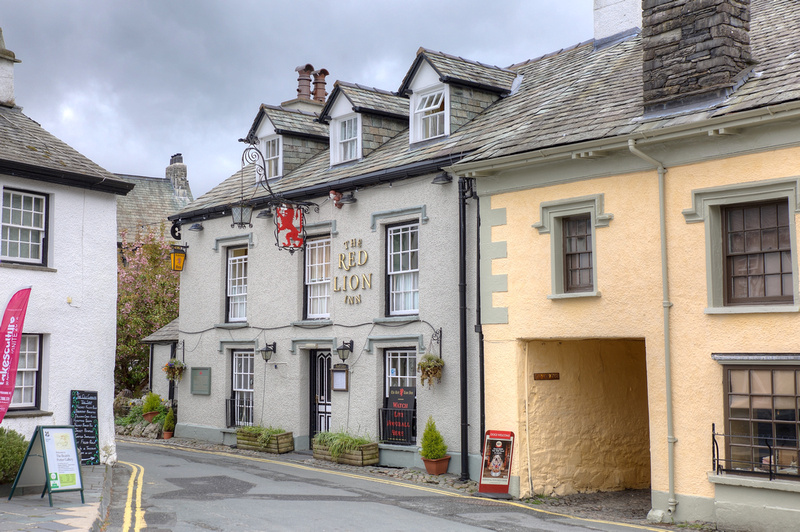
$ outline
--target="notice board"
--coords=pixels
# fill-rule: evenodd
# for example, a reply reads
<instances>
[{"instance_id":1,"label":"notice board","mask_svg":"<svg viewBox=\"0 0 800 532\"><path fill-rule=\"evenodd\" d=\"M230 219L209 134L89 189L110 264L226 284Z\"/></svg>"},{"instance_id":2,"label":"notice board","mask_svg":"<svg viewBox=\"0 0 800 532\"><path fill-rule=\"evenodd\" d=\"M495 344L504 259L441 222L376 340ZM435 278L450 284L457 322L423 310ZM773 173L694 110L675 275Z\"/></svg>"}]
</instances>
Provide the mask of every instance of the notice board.
<instances>
[{"instance_id":1,"label":"notice board","mask_svg":"<svg viewBox=\"0 0 800 532\"><path fill-rule=\"evenodd\" d=\"M57 492L80 491L82 504L84 501L80 459L75 437L74 426L37 426L24 457L22 464L13 484L8 500L12 498L16 487L37 486L44 486L42 497L47 493L52 508L52 493Z\"/></svg>"},{"instance_id":2,"label":"notice board","mask_svg":"<svg viewBox=\"0 0 800 532\"><path fill-rule=\"evenodd\" d=\"M75 430L75 437L83 465L96 465L100 463L98 423L98 392L92 391L71 390L71 422Z\"/></svg>"}]
</instances>

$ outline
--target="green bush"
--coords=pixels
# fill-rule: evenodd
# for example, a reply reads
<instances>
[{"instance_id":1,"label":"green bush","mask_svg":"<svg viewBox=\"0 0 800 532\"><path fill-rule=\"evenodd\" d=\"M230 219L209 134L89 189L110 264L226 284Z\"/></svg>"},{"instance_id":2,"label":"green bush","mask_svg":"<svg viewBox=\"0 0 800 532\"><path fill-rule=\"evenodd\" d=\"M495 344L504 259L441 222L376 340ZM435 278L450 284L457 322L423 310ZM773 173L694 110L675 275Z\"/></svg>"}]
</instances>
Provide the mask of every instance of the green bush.
<instances>
[{"instance_id":1,"label":"green bush","mask_svg":"<svg viewBox=\"0 0 800 532\"><path fill-rule=\"evenodd\" d=\"M0 484L12 483L15 479L24 458L28 443L22 435L13 430L7 429L0 427Z\"/></svg>"},{"instance_id":2,"label":"green bush","mask_svg":"<svg viewBox=\"0 0 800 532\"><path fill-rule=\"evenodd\" d=\"M174 412L172 408L170 408L165 418L162 430L168 432L174 432L175 426L175 416Z\"/></svg>"},{"instance_id":3,"label":"green bush","mask_svg":"<svg viewBox=\"0 0 800 532\"><path fill-rule=\"evenodd\" d=\"M439 459L444 457L447 452L447 446L444 442L443 437L436 426L432 417L430 415L425 427L421 443L421 449L420 453L423 458L428 459Z\"/></svg>"},{"instance_id":4,"label":"green bush","mask_svg":"<svg viewBox=\"0 0 800 532\"><path fill-rule=\"evenodd\" d=\"M151 392L145 397L142 407L144 413L150 412L163 410L162 409L161 399L159 395Z\"/></svg>"},{"instance_id":5,"label":"green bush","mask_svg":"<svg viewBox=\"0 0 800 532\"><path fill-rule=\"evenodd\" d=\"M133 405L126 416L114 419L116 425L126 426L138 423L143 421L143 409L141 405Z\"/></svg>"},{"instance_id":6,"label":"green bush","mask_svg":"<svg viewBox=\"0 0 800 532\"><path fill-rule=\"evenodd\" d=\"M369 437L352 435L343 430L335 432L320 432L315 435L312 444L327 447L333 459L337 459L346 452L355 451L362 445L373 443Z\"/></svg>"}]
</instances>

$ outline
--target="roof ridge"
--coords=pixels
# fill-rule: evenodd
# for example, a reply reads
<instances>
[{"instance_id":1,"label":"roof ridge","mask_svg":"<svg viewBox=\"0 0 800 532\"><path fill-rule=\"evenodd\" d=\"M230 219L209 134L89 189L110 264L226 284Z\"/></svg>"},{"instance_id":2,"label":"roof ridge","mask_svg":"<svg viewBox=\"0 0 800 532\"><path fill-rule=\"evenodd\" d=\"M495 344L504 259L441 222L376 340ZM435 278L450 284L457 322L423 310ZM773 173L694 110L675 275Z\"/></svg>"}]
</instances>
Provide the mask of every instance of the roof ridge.
<instances>
[{"instance_id":1,"label":"roof ridge","mask_svg":"<svg viewBox=\"0 0 800 532\"><path fill-rule=\"evenodd\" d=\"M298 109L288 108L279 105L274 105L261 103L261 109L268 109L275 110L304 115L315 118L316 118L318 114Z\"/></svg>"}]
</instances>

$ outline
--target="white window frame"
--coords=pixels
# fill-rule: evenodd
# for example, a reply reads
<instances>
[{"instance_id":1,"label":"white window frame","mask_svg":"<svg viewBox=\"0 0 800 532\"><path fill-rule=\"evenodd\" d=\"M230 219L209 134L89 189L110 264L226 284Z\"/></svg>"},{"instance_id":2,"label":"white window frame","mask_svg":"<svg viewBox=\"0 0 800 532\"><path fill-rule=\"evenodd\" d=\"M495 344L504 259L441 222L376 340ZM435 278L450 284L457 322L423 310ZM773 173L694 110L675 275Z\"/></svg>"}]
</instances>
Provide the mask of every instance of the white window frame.
<instances>
[{"instance_id":1,"label":"white window frame","mask_svg":"<svg viewBox=\"0 0 800 532\"><path fill-rule=\"evenodd\" d=\"M419 142L449 136L450 132L450 107L449 86L440 83L434 87L428 88L412 95L412 99L410 107L410 127L411 143ZM436 131L430 133L428 127L433 119L441 121L441 125L436 127ZM436 96L441 96L437 100ZM437 110L442 107L441 111Z\"/></svg>"},{"instance_id":2,"label":"white window frame","mask_svg":"<svg viewBox=\"0 0 800 532\"><path fill-rule=\"evenodd\" d=\"M330 130L331 142L331 148L330 152L331 160L331 165L357 160L361 158L362 148L361 121L361 117L358 113L354 113L334 119L331 124ZM351 124L351 136L346 136L342 130L347 128L347 124Z\"/></svg>"},{"instance_id":3,"label":"white window frame","mask_svg":"<svg viewBox=\"0 0 800 532\"><path fill-rule=\"evenodd\" d=\"M227 310L226 311L228 322L242 322L247 320L248 248L246 247L229 247L227 251L226 303Z\"/></svg>"},{"instance_id":4,"label":"white window frame","mask_svg":"<svg viewBox=\"0 0 800 532\"><path fill-rule=\"evenodd\" d=\"M48 196L43 194L9 188L2 188L2 206L0 210L0 260L28 264L45 265L47 249Z\"/></svg>"},{"instance_id":5,"label":"white window frame","mask_svg":"<svg viewBox=\"0 0 800 532\"><path fill-rule=\"evenodd\" d=\"M682 210L686 223L704 223L705 233L707 296L708 307L703 311L707 314L765 313L800 312L800 300L798 262L797 236L795 227L796 215L800 206L800 177L791 177L692 190L692 207ZM722 212L725 206L741 204L751 204L784 199L788 200L792 272L792 282L794 289L793 303L769 303L761 305L725 305L725 285Z\"/></svg>"},{"instance_id":6,"label":"white window frame","mask_svg":"<svg viewBox=\"0 0 800 532\"><path fill-rule=\"evenodd\" d=\"M414 315L419 314L419 255L420 245L419 222L415 222L387 227L387 255L388 299L387 306L389 315ZM395 244L395 235L400 236L399 249ZM416 246L412 239L412 234L416 234Z\"/></svg>"},{"instance_id":7,"label":"white window frame","mask_svg":"<svg viewBox=\"0 0 800 532\"><path fill-rule=\"evenodd\" d=\"M548 299L558 299L592 297L599 297L597 272L598 266L596 229L609 226L610 222L613 218L613 214L604 212L604 194L586 196L545 202L540 203L540 221L531 226L537 229L540 234L550 234L551 248L551 294L547 295ZM563 222L565 218L588 214L590 215L591 237L592 279L592 290L567 292L565 274L565 258L563 227Z\"/></svg>"},{"instance_id":8,"label":"white window frame","mask_svg":"<svg viewBox=\"0 0 800 532\"><path fill-rule=\"evenodd\" d=\"M417 386L417 349L400 348L402 349L385 349L385 397L388 397L390 387L395 386Z\"/></svg>"},{"instance_id":9,"label":"white window frame","mask_svg":"<svg viewBox=\"0 0 800 532\"><path fill-rule=\"evenodd\" d=\"M252 426L254 423L254 376L255 360L254 351L250 350L234 350L232 353L232 392L234 404L234 422L235 426Z\"/></svg>"},{"instance_id":10,"label":"white window frame","mask_svg":"<svg viewBox=\"0 0 800 532\"><path fill-rule=\"evenodd\" d=\"M325 319L330 317L331 275L331 237L327 237L310 238L306 241L305 258L305 274L304 278L306 293L306 319Z\"/></svg>"},{"instance_id":11,"label":"white window frame","mask_svg":"<svg viewBox=\"0 0 800 532\"><path fill-rule=\"evenodd\" d=\"M271 180L282 176L282 138L278 136L265 137L262 141L262 152L264 156L266 175L266 179Z\"/></svg>"},{"instance_id":12,"label":"white window frame","mask_svg":"<svg viewBox=\"0 0 800 532\"><path fill-rule=\"evenodd\" d=\"M42 335L23 334L21 337L19 358L15 386L11 402L9 406L10 409L25 409L38 408L40 403L40 372L42 356Z\"/></svg>"}]
</instances>

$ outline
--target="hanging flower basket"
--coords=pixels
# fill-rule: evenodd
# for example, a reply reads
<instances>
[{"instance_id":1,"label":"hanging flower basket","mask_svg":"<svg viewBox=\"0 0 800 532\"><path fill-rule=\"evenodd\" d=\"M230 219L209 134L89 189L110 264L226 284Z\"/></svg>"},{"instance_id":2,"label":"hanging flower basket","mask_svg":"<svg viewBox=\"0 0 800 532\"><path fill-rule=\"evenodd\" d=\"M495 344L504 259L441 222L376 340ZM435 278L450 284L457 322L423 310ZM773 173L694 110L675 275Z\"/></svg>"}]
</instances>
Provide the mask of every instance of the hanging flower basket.
<instances>
[{"instance_id":1,"label":"hanging flower basket","mask_svg":"<svg viewBox=\"0 0 800 532\"><path fill-rule=\"evenodd\" d=\"M175 381L180 381L184 372L186 368L185 364L176 358L172 358L162 368L165 373L168 380Z\"/></svg>"},{"instance_id":2,"label":"hanging flower basket","mask_svg":"<svg viewBox=\"0 0 800 532\"><path fill-rule=\"evenodd\" d=\"M437 382L441 382L442 372L444 365L444 361L440 358L430 353L426 353L417 365L417 369L421 376L420 377L421 383L424 387L426 379L428 382L428 387L431 388L434 383L434 378Z\"/></svg>"}]
</instances>

